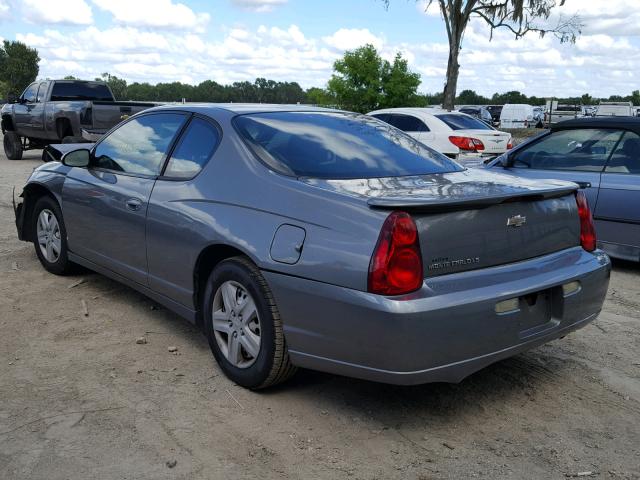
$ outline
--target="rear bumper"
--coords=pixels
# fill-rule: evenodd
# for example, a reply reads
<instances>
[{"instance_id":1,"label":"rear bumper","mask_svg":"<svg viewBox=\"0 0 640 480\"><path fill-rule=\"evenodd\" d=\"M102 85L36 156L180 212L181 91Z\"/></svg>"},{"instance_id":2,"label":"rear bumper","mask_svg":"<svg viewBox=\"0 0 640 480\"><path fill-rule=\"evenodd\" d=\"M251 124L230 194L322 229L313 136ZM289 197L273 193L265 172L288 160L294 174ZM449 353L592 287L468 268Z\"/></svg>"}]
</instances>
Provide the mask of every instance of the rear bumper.
<instances>
[{"instance_id":1,"label":"rear bumper","mask_svg":"<svg viewBox=\"0 0 640 480\"><path fill-rule=\"evenodd\" d=\"M514 264L427 279L421 290L402 298L386 297L270 272L263 272L273 292L285 326L285 335L293 363L302 367L381 382L407 385L432 382L457 382L487 365L565 335L595 319L601 308L607 291L611 266L608 257L603 252L589 253L578 247ZM521 301L521 310L500 314L495 311L496 302L531 295L540 299L533 307ZM564 294L562 284L578 281L581 289L569 295Z\"/></svg>"}]
</instances>

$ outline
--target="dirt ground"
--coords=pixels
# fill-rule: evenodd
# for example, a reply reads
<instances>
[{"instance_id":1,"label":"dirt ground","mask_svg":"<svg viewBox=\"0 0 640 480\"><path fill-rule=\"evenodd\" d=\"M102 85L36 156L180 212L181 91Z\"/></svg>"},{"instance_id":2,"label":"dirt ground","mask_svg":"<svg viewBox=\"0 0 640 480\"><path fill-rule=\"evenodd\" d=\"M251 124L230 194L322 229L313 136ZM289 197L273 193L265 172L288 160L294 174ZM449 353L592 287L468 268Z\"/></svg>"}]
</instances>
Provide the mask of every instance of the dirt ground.
<instances>
[{"instance_id":1,"label":"dirt ground","mask_svg":"<svg viewBox=\"0 0 640 480\"><path fill-rule=\"evenodd\" d=\"M32 245L17 241L11 204L11 187L22 185L32 168L40 164L39 150L16 162L0 156L0 479L228 479L275 478L328 479L403 479L486 478L491 479L640 478L640 266L616 261L605 309L597 321L565 338L492 366L456 385L436 384L413 387L393 387L303 370L288 384L258 394L239 388L224 377L214 361L204 337L189 324L130 289L94 273L64 278L48 274L38 263ZM88 306L88 317L83 314L82 300ZM143 335L149 343L135 343Z\"/></svg>"}]
</instances>

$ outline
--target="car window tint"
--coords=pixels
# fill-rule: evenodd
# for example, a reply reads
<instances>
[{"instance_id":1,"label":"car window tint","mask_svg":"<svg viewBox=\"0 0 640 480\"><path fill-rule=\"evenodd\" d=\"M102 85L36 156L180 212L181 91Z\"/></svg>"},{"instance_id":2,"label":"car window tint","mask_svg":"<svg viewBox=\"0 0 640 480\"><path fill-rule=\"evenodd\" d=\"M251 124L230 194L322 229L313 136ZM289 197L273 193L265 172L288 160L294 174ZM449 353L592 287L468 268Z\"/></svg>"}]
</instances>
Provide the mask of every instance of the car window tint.
<instances>
[{"instance_id":1,"label":"car window tint","mask_svg":"<svg viewBox=\"0 0 640 480\"><path fill-rule=\"evenodd\" d=\"M634 174L640 174L640 136L636 133L627 131L613 153L605 170L606 172L611 173Z\"/></svg>"},{"instance_id":2,"label":"car window tint","mask_svg":"<svg viewBox=\"0 0 640 480\"><path fill-rule=\"evenodd\" d=\"M34 83L34 84L29 85L22 95L23 98L26 102L33 103L36 101L37 95L38 83Z\"/></svg>"},{"instance_id":3,"label":"car window tint","mask_svg":"<svg viewBox=\"0 0 640 480\"><path fill-rule=\"evenodd\" d=\"M153 175L159 174L169 147L185 120L185 115L173 113L165 113L161 114L153 114L136 118L124 124L115 130L99 143L94 152L94 165L99 168L134 174Z\"/></svg>"},{"instance_id":4,"label":"car window tint","mask_svg":"<svg viewBox=\"0 0 640 480\"><path fill-rule=\"evenodd\" d=\"M619 130L593 129L575 129L554 132L540 140L526 147L518 153L514 160L514 167L521 168L560 170L602 171L609 156L618 144L623 132Z\"/></svg>"},{"instance_id":5,"label":"car window tint","mask_svg":"<svg viewBox=\"0 0 640 480\"><path fill-rule=\"evenodd\" d=\"M239 132L260 159L271 168L286 174L306 177L335 179L389 177L461 171L462 167L407 135L372 117L355 114L326 112L274 112L268 113L241 115L234 120Z\"/></svg>"},{"instance_id":6,"label":"car window tint","mask_svg":"<svg viewBox=\"0 0 640 480\"><path fill-rule=\"evenodd\" d=\"M484 130L492 130L494 129L478 119L465 115L450 113L452 114L439 114L435 116L447 125L453 130L465 130L469 129Z\"/></svg>"},{"instance_id":7,"label":"car window tint","mask_svg":"<svg viewBox=\"0 0 640 480\"><path fill-rule=\"evenodd\" d=\"M105 84L99 83L71 81L58 81L54 83L51 95L51 101L83 100L106 101L113 101L114 99L109 89Z\"/></svg>"},{"instance_id":8,"label":"car window tint","mask_svg":"<svg viewBox=\"0 0 640 480\"><path fill-rule=\"evenodd\" d=\"M403 131L408 132L427 132L430 130L423 121L416 117L410 115L398 114L390 114L386 122Z\"/></svg>"},{"instance_id":9,"label":"car window tint","mask_svg":"<svg viewBox=\"0 0 640 480\"><path fill-rule=\"evenodd\" d=\"M208 122L198 118L194 118L188 127L180 142L171 157L164 173L165 176L175 178L191 178L197 175L212 155L217 145L219 137L218 130Z\"/></svg>"},{"instance_id":10,"label":"car window tint","mask_svg":"<svg viewBox=\"0 0 640 480\"><path fill-rule=\"evenodd\" d=\"M36 102L40 103L45 101L45 99L48 83L44 82L43 82L39 84L39 85Z\"/></svg>"},{"instance_id":11,"label":"car window tint","mask_svg":"<svg viewBox=\"0 0 640 480\"><path fill-rule=\"evenodd\" d=\"M389 123L388 120L390 115L388 114L373 114L375 115L371 115L371 116L380 120L384 122Z\"/></svg>"}]
</instances>

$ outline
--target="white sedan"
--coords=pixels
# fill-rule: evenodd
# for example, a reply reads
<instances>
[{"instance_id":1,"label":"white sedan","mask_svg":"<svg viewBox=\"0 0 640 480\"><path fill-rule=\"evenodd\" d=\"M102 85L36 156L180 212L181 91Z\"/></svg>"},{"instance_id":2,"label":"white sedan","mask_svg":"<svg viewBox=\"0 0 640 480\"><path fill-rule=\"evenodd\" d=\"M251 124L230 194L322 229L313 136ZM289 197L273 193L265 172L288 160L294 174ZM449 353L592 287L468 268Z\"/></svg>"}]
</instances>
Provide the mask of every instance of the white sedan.
<instances>
[{"instance_id":1,"label":"white sedan","mask_svg":"<svg viewBox=\"0 0 640 480\"><path fill-rule=\"evenodd\" d=\"M504 153L512 147L512 139L509 133L499 131L475 118L463 113L433 108L391 108L373 111L368 114L400 129L433 149L454 159L489 156L493 157Z\"/></svg>"}]
</instances>

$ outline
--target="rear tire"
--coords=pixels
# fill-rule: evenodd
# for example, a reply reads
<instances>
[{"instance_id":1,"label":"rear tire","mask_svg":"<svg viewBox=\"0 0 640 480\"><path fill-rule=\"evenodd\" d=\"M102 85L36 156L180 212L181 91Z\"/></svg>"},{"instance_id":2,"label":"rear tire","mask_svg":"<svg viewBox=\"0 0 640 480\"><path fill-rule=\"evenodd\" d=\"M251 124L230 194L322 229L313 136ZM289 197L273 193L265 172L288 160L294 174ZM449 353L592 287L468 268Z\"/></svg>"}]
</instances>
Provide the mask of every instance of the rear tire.
<instances>
[{"instance_id":1,"label":"rear tire","mask_svg":"<svg viewBox=\"0 0 640 480\"><path fill-rule=\"evenodd\" d=\"M3 145L5 154L9 160L18 160L22 159L23 151L22 142L20 136L16 133L12 131L8 131L4 133Z\"/></svg>"},{"instance_id":2,"label":"rear tire","mask_svg":"<svg viewBox=\"0 0 640 480\"><path fill-rule=\"evenodd\" d=\"M250 389L263 389L280 383L291 377L298 370L290 362L281 319L272 294L264 278L257 267L245 257L234 257L223 261L216 266L210 275L205 288L202 308L203 314L204 331L213 354L224 373L237 384ZM250 349L244 348L248 341L254 341L254 350L258 355L252 355ZM236 354L232 354L234 341L238 344ZM248 311L256 312L243 318L242 314ZM217 314L214 328L214 310Z\"/></svg>"},{"instance_id":3,"label":"rear tire","mask_svg":"<svg viewBox=\"0 0 640 480\"><path fill-rule=\"evenodd\" d=\"M43 196L36 201L31 220L31 229L36 255L45 269L50 272L57 275L65 275L73 273L75 265L68 260L68 251L66 231L61 211L56 201L48 196Z\"/></svg>"}]
</instances>

